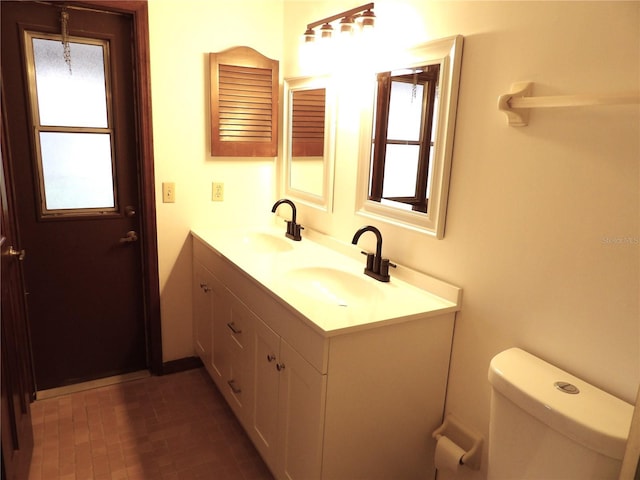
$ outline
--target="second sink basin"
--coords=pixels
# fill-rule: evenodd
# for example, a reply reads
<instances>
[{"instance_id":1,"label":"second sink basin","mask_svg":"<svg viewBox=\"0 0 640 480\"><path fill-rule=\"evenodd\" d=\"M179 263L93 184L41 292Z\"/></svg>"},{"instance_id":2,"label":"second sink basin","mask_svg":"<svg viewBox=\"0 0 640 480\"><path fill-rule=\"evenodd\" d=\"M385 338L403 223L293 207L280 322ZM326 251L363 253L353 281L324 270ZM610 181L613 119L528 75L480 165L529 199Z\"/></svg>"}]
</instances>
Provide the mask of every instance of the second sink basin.
<instances>
[{"instance_id":1,"label":"second sink basin","mask_svg":"<svg viewBox=\"0 0 640 480\"><path fill-rule=\"evenodd\" d=\"M353 305L380 301L383 291L365 276L358 276L342 270L325 267L303 267L292 269L284 274L284 279L287 283L288 288L311 299L325 303L346 307Z\"/></svg>"}]
</instances>

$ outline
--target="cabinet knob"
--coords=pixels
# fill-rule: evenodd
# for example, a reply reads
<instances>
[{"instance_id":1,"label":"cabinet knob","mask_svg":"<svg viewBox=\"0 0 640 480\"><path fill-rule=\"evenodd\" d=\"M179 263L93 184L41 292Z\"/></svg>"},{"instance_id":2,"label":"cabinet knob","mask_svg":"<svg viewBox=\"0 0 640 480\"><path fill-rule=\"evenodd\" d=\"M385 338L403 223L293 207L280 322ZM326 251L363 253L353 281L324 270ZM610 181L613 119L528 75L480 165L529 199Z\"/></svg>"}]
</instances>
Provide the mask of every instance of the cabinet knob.
<instances>
[{"instance_id":1,"label":"cabinet knob","mask_svg":"<svg viewBox=\"0 0 640 480\"><path fill-rule=\"evenodd\" d=\"M276 367L278 371L281 371L285 369L285 364L281 363L278 363L277 365L276 363Z\"/></svg>"},{"instance_id":2,"label":"cabinet knob","mask_svg":"<svg viewBox=\"0 0 640 480\"><path fill-rule=\"evenodd\" d=\"M270 362L274 361L276 358L276 356L272 354L268 354L267 357L267 361Z\"/></svg>"},{"instance_id":3,"label":"cabinet knob","mask_svg":"<svg viewBox=\"0 0 640 480\"><path fill-rule=\"evenodd\" d=\"M201 282L200 284L200 288L206 293L210 291L211 290L208 286L206 282Z\"/></svg>"}]
</instances>

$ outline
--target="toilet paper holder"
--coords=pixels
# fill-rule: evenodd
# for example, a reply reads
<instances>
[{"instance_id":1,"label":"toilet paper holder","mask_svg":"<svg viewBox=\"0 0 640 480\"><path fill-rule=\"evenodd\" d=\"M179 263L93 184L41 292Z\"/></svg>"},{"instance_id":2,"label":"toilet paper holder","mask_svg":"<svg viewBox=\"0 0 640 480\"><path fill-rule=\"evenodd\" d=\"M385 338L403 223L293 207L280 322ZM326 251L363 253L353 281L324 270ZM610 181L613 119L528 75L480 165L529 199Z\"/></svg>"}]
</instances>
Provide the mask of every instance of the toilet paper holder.
<instances>
[{"instance_id":1,"label":"toilet paper holder","mask_svg":"<svg viewBox=\"0 0 640 480\"><path fill-rule=\"evenodd\" d=\"M480 463L483 440L482 435L463 425L458 418L451 414L447 414L443 423L432 433L432 437L437 440L441 437L445 436L462 448L465 452L460 459L460 463L472 469L477 470L480 468Z\"/></svg>"}]
</instances>

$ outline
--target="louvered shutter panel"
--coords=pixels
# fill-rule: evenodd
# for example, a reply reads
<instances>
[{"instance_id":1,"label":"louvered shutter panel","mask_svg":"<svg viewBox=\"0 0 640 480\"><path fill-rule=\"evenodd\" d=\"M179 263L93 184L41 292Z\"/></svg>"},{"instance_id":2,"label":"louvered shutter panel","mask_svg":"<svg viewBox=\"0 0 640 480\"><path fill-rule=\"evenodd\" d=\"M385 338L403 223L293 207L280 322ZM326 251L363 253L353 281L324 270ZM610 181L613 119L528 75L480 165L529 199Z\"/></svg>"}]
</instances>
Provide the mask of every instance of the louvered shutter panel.
<instances>
[{"instance_id":1,"label":"louvered shutter panel","mask_svg":"<svg viewBox=\"0 0 640 480\"><path fill-rule=\"evenodd\" d=\"M211 96L211 156L221 156L272 157L277 156L279 69L278 60L273 60L248 47L236 47L225 51L210 54Z\"/></svg>"},{"instance_id":2,"label":"louvered shutter panel","mask_svg":"<svg viewBox=\"0 0 640 480\"><path fill-rule=\"evenodd\" d=\"M294 98L292 112L292 124L291 128L292 142L292 156L323 156L324 140L325 106L325 89L314 89L312 90L301 90L293 92Z\"/></svg>"}]
</instances>

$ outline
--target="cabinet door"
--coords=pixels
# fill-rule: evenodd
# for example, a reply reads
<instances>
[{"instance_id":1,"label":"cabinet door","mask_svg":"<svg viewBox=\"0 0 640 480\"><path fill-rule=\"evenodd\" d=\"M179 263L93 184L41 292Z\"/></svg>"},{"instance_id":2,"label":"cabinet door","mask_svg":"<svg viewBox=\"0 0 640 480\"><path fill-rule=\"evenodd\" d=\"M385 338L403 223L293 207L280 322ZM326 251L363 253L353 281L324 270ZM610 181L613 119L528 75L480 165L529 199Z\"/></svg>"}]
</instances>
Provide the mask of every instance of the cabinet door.
<instances>
[{"instance_id":1,"label":"cabinet door","mask_svg":"<svg viewBox=\"0 0 640 480\"><path fill-rule=\"evenodd\" d=\"M229 376L226 380L230 406L246 429L251 426L253 401L253 347L254 341L253 334L254 326L259 320L244 304L233 295L229 294L231 313L230 319L227 323L225 332L227 339L225 346L229 351L230 364L227 371Z\"/></svg>"},{"instance_id":2,"label":"cabinet door","mask_svg":"<svg viewBox=\"0 0 640 480\"><path fill-rule=\"evenodd\" d=\"M255 345L254 367L255 371L254 386L254 417L249 433L254 443L270 468L275 469L277 454L277 430L278 426L277 415L278 411L279 373L277 366L279 365L280 337L259 319L255 325L254 339Z\"/></svg>"},{"instance_id":3,"label":"cabinet door","mask_svg":"<svg viewBox=\"0 0 640 480\"><path fill-rule=\"evenodd\" d=\"M293 480L309 480L320 479L321 475L322 450L325 413L326 377L319 372L282 339L280 349L280 364L278 426L280 447L278 472L280 477Z\"/></svg>"},{"instance_id":4,"label":"cabinet door","mask_svg":"<svg viewBox=\"0 0 640 480\"><path fill-rule=\"evenodd\" d=\"M215 276L211 275L207 282L210 287L211 302L212 336L211 334L212 351L208 369L213 379L221 390L226 386L224 379L229 377L230 360L229 355L229 350L227 346L227 323L229 323L231 318L231 307L229 299L230 294L222 283Z\"/></svg>"},{"instance_id":5,"label":"cabinet door","mask_svg":"<svg viewBox=\"0 0 640 480\"><path fill-rule=\"evenodd\" d=\"M194 271L193 276L193 314L194 346L196 353L201 359L203 363L208 369L210 368L212 347L212 333L211 314L212 308L210 279L212 276L204 266L195 260L193 266Z\"/></svg>"}]
</instances>

